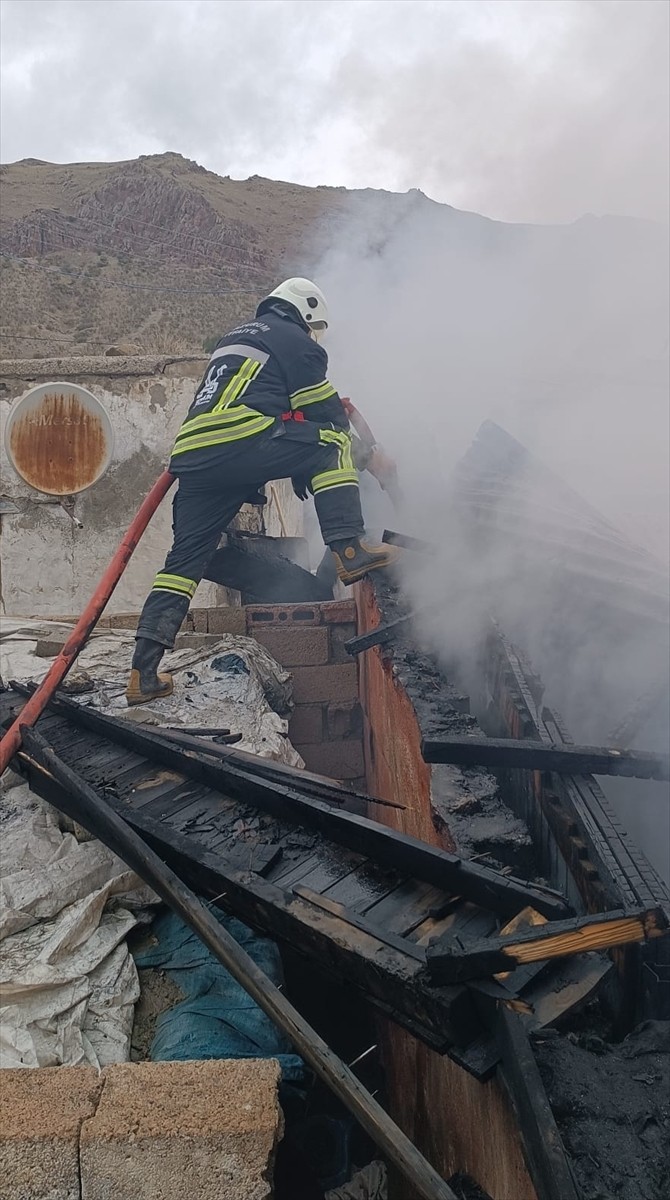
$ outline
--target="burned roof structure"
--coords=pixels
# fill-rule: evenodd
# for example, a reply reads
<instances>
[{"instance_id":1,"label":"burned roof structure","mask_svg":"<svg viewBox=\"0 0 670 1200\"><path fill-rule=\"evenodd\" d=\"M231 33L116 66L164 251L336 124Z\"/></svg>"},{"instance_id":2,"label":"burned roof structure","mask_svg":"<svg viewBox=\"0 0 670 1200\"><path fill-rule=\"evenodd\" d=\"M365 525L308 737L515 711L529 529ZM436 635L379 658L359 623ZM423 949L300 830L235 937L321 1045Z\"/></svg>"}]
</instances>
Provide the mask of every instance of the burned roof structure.
<instances>
[{"instance_id":1,"label":"burned roof structure","mask_svg":"<svg viewBox=\"0 0 670 1200\"><path fill-rule=\"evenodd\" d=\"M668 775L662 747L652 744L630 753L574 744L539 675L499 619L488 621L471 681L448 672L424 644L421 628L397 588L368 580L357 588L357 635L348 647L359 665L359 694L363 710L367 795L323 778L239 752L226 733L140 727L58 693L13 762L38 794L76 821L86 814L91 832L107 837L106 811L201 897L302 955L314 969L343 979L377 1015L391 1114L415 1147L444 1181L467 1178L494 1200L598 1200L605 1195L662 1200L670 1109L661 1089L668 1084L670 1000L670 889L629 835L593 772L610 767L638 789ZM620 653L625 640L650 656L667 635L663 570L534 463L525 450L496 427L486 425L457 475L455 500L483 549L501 537L514 581L540 575L564 661L580 647L566 610ZM0 723L11 725L31 689L15 682L0 695ZM423 1190L396 1190L401 1200L433 1194L424 1172ZM641 702L623 694L616 722ZM545 503L527 502L530 485L544 491ZM636 1132L617 1141L618 1128Z\"/></svg>"}]
</instances>

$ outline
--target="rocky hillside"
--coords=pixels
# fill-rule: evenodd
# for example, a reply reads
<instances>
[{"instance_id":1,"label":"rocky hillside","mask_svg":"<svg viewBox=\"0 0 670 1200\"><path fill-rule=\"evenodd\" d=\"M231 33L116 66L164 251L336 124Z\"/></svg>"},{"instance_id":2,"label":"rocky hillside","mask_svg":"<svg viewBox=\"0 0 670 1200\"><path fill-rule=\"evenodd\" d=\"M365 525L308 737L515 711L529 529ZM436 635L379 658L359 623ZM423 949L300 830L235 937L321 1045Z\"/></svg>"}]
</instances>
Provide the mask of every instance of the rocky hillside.
<instances>
[{"instance_id":1,"label":"rocky hillside","mask_svg":"<svg viewBox=\"0 0 670 1200\"><path fill-rule=\"evenodd\" d=\"M386 256L398 286L407 288L418 258L427 253L426 285L439 290L439 279L479 281L474 322L489 339L484 309L489 305L495 334L500 312L511 307L507 282L525 270L526 290L538 283L539 306L545 313L548 337L555 341L557 327L571 326L573 340L603 341L605 357L613 346L649 343L656 355L667 300L659 306L656 297L667 261L667 239L662 229L644 222L588 218L563 227L508 225L435 203L416 190L405 194L306 187L254 177L242 182L217 175L173 152L120 163L51 164L31 159L0 167L0 357L50 357L61 353L100 354L116 343L150 353L196 351L249 310L283 275L313 273L327 247L348 248L354 261ZM602 311L603 337L590 315L588 333L580 314L593 289L617 296L616 312L609 313L599 298L590 305L596 316ZM360 247L353 245L357 229L365 231ZM391 254L380 253L390 238Z\"/></svg>"},{"instance_id":2,"label":"rocky hillside","mask_svg":"<svg viewBox=\"0 0 670 1200\"><path fill-rule=\"evenodd\" d=\"M1 167L0 237L2 313L0 319L0 356L7 357L50 356L59 352L101 353L113 343L130 343L147 352L202 349L204 339L220 333L286 272L305 270L310 233L338 214L346 203L345 189L313 189L256 178L242 182L220 177L173 153L126 162L60 165L28 160Z\"/></svg>"}]
</instances>

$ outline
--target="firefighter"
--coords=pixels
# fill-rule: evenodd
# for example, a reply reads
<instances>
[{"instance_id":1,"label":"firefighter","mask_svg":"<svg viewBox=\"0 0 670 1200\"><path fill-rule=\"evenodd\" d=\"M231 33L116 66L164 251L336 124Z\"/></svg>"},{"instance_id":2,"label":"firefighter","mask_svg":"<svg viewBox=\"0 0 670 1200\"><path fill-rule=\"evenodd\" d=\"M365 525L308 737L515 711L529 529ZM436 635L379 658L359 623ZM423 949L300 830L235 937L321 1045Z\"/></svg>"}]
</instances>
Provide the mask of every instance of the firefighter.
<instances>
[{"instance_id":1,"label":"firefighter","mask_svg":"<svg viewBox=\"0 0 670 1200\"><path fill-rule=\"evenodd\" d=\"M195 398L176 437L168 469L180 482L173 504L173 544L162 571L158 572L141 614L126 697L129 706L172 693L172 676L157 673L164 651L172 647L193 596L224 531L244 503L269 481L291 476L296 494L303 500L312 493L324 542L331 549L338 577L345 585L354 583L370 571L388 566L398 554L394 547L369 545L361 538L364 528L348 418L339 396L327 378L327 354L319 342L328 324L328 311L322 291L309 280L294 277L282 283L259 304L254 319L239 325L221 338L210 359Z\"/></svg>"}]
</instances>

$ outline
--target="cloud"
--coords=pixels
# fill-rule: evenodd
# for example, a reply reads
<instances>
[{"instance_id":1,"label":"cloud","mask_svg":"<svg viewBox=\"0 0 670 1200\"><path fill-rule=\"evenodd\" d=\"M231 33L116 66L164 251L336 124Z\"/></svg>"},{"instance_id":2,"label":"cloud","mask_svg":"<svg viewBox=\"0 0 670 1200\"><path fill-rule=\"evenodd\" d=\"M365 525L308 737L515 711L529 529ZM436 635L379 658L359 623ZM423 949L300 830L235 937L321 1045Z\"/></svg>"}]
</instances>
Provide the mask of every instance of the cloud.
<instances>
[{"instance_id":1,"label":"cloud","mask_svg":"<svg viewBox=\"0 0 670 1200\"><path fill-rule=\"evenodd\" d=\"M668 209L668 6L661 0L554 0L540 4L523 0L436 3L419 0L110 0L5 0L2 19L4 162L28 156L60 161L121 158L173 149L224 175L262 174L304 182L404 189L417 186L439 200L512 221L572 220L586 211L615 212L662 218Z\"/></svg>"}]
</instances>

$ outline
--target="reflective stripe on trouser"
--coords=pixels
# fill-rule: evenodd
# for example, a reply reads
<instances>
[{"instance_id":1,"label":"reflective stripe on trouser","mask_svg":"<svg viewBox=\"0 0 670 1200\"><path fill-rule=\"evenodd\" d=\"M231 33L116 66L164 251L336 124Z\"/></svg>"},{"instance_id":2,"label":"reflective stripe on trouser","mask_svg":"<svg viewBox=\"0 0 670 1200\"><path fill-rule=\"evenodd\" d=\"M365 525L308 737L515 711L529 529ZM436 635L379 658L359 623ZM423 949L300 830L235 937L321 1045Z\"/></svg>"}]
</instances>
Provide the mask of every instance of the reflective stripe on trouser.
<instances>
[{"instance_id":1,"label":"reflective stripe on trouser","mask_svg":"<svg viewBox=\"0 0 670 1200\"><path fill-rule=\"evenodd\" d=\"M166 559L164 570L158 573L142 611L135 637L146 637L168 648L172 648L199 582L203 577L210 559L218 545L222 532L239 510L249 489L226 490L203 487L199 474L182 480L173 501L173 545Z\"/></svg>"},{"instance_id":2,"label":"reflective stripe on trouser","mask_svg":"<svg viewBox=\"0 0 670 1200\"><path fill-rule=\"evenodd\" d=\"M336 431L305 428L308 423L298 423L295 431L284 431L295 422L287 422L278 437L267 431L255 437L216 446L214 462L210 456L202 468L179 472L180 457L171 460L170 468L179 476L179 487L173 502L173 545L143 608L136 634L172 647L198 582L204 577L209 560L217 548L222 534L251 492L272 480L296 476L310 480L315 490L315 505L325 544L360 536L364 530L356 476L349 464L350 444L348 436ZM319 479L325 485L317 490Z\"/></svg>"},{"instance_id":3,"label":"reflective stripe on trouser","mask_svg":"<svg viewBox=\"0 0 670 1200\"><path fill-rule=\"evenodd\" d=\"M187 596L189 600L193 598L198 585L199 580L193 580L179 575L175 575L165 572L159 572L156 576L151 590L161 590Z\"/></svg>"},{"instance_id":4,"label":"reflective stripe on trouser","mask_svg":"<svg viewBox=\"0 0 670 1200\"><path fill-rule=\"evenodd\" d=\"M360 535L364 529L360 512L360 500L358 476L353 460L351 435L344 431L324 428L319 430L319 443L330 451L331 459L326 468L312 475L310 484L321 529L326 544ZM351 529L357 527L357 533L352 535Z\"/></svg>"}]
</instances>

